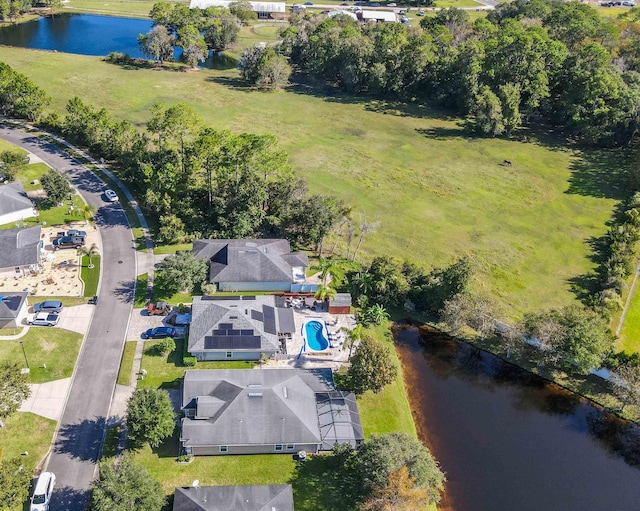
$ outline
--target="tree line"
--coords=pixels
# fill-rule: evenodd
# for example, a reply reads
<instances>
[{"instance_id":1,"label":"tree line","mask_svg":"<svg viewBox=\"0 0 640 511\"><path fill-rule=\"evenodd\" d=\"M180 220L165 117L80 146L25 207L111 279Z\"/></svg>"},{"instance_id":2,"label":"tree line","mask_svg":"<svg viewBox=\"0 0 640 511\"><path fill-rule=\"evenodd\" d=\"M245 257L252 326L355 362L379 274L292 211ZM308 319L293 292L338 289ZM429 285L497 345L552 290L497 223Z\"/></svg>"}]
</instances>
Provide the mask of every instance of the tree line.
<instances>
[{"instance_id":1,"label":"tree line","mask_svg":"<svg viewBox=\"0 0 640 511\"><path fill-rule=\"evenodd\" d=\"M466 11L450 8L421 20L421 29L394 23L363 24L345 16L314 16L307 13L293 15L290 26L283 30L279 49L301 72L330 81L346 91L435 104L470 118L470 127L480 133L492 136L512 133L521 126L540 121L562 128L566 134L589 144L611 146L628 144L636 134L640 104L640 13L634 9L624 18L615 23L606 21L592 8L584 4L551 0L517 0L499 6L486 17L471 22Z\"/></svg>"},{"instance_id":2,"label":"tree line","mask_svg":"<svg viewBox=\"0 0 640 511\"><path fill-rule=\"evenodd\" d=\"M58 133L71 142L88 148L92 155L114 161L119 168L119 176L135 191L143 208L153 217L158 217L158 242L175 243L199 237L210 238L284 237L299 246L317 249L339 218L343 207L336 198L308 192L305 182L295 177L286 152L279 148L274 135L239 134L207 127L191 108L182 103L169 107L155 106L150 120L141 133L129 121L118 121L104 109L99 110L85 104L77 96L68 102L65 117L50 113L41 123L48 129Z\"/></svg>"}]
</instances>

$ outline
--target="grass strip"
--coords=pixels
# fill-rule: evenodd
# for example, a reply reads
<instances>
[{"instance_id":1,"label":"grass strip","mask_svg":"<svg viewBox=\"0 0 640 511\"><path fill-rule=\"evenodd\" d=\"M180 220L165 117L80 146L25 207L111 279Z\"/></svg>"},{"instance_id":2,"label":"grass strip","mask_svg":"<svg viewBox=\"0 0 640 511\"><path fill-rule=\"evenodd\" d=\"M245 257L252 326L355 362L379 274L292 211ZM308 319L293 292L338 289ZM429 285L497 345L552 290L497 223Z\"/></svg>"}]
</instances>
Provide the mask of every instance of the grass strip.
<instances>
[{"instance_id":1,"label":"grass strip","mask_svg":"<svg viewBox=\"0 0 640 511\"><path fill-rule=\"evenodd\" d=\"M91 259L93 267L89 269L89 259L86 255L82 257L81 278L85 284L84 289L84 297L92 297L97 294L98 284L99 284L100 268L101 259L99 255L94 255Z\"/></svg>"},{"instance_id":2,"label":"grass strip","mask_svg":"<svg viewBox=\"0 0 640 511\"><path fill-rule=\"evenodd\" d=\"M136 341L127 341L125 344L116 384L128 386L130 383L130 377L134 361L135 352L137 343Z\"/></svg>"}]
</instances>

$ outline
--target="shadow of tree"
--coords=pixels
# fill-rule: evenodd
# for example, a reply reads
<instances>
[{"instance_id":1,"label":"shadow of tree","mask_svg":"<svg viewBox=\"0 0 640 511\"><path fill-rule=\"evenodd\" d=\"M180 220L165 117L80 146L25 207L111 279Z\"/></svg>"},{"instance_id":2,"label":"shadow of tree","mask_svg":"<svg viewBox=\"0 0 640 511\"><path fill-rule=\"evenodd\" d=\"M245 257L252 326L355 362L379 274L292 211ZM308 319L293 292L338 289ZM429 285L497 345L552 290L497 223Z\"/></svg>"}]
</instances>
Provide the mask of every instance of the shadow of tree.
<instances>
[{"instance_id":1,"label":"shadow of tree","mask_svg":"<svg viewBox=\"0 0 640 511\"><path fill-rule=\"evenodd\" d=\"M90 496L90 490L83 491L77 490L68 486L56 486L54 490L49 508L49 511L72 511L84 509L88 503Z\"/></svg>"},{"instance_id":2,"label":"shadow of tree","mask_svg":"<svg viewBox=\"0 0 640 511\"><path fill-rule=\"evenodd\" d=\"M115 424L115 419L108 420L104 417L98 417L93 420L86 419L79 423L73 424L64 424L60 427L56 441L54 445L54 452L61 454L65 454L78 460L94 462L98 459L105 428L110 425Z\"/></svg>"},{"instance_id":3,"label":"shadow of tree","mask_svg":"<svg viewBox=\"0 0 640 511\"><path fill-rule=\"evenodd\" d=\"M124 303L129 303L133 301L135 296L134 289L135 283L132 281L121 281L117 287L111 292Z\"/></svg>"},{"instance_id":4,"label":"shadow of tree","mask_svg":"<svg viewBox=\"0 0 640 511\"><path fill-rule=\"evenodd\" d=\"M578 158L574 159L570 169L572 174L569 180L569 186L565 193L602 198L608 198L618 200L622 200L628 197L630 191L628 186L629 182L628 170L633 161L629 151L618 149L581 150Z\"/></svg>"},{"instance_id":5,"label":"shadow of tree","mask_svg":"<svg viewBox=\"0 0 640 511\"><path fill-rule=\"evenodd\" d=\"M622 458L629 465L635 467L640 467L640 426L635 423L621 419L611 414L605 413L599 410L593 410L586 416L586 421L588 425L589 431L604 447L608 451Z\"/></svg>"},{"instance_id":6,"label":"shadow of tree","mask_svg":"<svg viewBox=\"0 0 640 511\"><path fill-rule=\"evenodd\" d=\"M359 493L345 473L340 467L334 456L328 455L310 456L305 462L299 462L290 482L293 488L295 508L298 511L315 511L319 510L350 511L357 508L357 497Z\"/></svg>"}]
</instances>

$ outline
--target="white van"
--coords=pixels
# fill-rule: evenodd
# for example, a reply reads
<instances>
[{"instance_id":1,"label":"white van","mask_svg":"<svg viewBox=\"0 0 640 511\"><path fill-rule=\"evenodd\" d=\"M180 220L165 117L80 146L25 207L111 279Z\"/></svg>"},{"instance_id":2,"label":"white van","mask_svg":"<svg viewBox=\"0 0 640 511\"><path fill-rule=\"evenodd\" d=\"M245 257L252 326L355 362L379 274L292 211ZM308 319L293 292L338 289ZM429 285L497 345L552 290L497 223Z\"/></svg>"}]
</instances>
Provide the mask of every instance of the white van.
<instances>
[{"instance_id":1,"label":"white van","mask_svg":"<svg viewBox=\"0 0 640 511\"><path fill-rule=\"evenodd\" d=\"M37 480L31 501L30 511L47 511L49 508L51 497L56 480L55 475L51 472L43 472Z\"/></svg>"}]
</instances>

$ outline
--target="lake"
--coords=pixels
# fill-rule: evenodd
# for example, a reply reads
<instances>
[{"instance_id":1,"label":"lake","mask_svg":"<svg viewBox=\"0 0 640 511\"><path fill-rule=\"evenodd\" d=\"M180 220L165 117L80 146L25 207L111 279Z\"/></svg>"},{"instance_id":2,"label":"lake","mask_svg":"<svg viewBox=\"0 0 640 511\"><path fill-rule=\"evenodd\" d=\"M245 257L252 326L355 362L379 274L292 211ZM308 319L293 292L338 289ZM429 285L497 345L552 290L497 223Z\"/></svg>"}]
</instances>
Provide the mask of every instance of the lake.
<instances>
[{"instance_id":1,"label":"lake","mask_svg":"<svg viewBox=\"0 0 640 511\"><path fill-rule=\"evenodd\" d=\"M608 414L572 393L466 344L455 341L433 330L397 327L395 336L417 428L422 441L429 446L447 474L447 493L442 508L448 511L634 511L640 509L640 433L638 426Z\"/></svg>"},{"instance_id":2,"label":"lake","mask_svg":"<svg viewBox=\"0 0 640 511\"><path fill-rule=\"evenodd\" d=\"M106 56L112 52L126 53L135 58L145 58L139 48L137 39L139 34L148 33L152 26L150 19L141 19L70 13L64 13L49 17L42 17L32 21L4 27L0 29L0 45L19 47L93 56ZM200 67L223 69L235 68L238 64L235 59L224 54L215 55L210 52L208 59ZM182 50L176 47L175 54L176 61L180 59Z\"/></svg>"}]
</instances>

